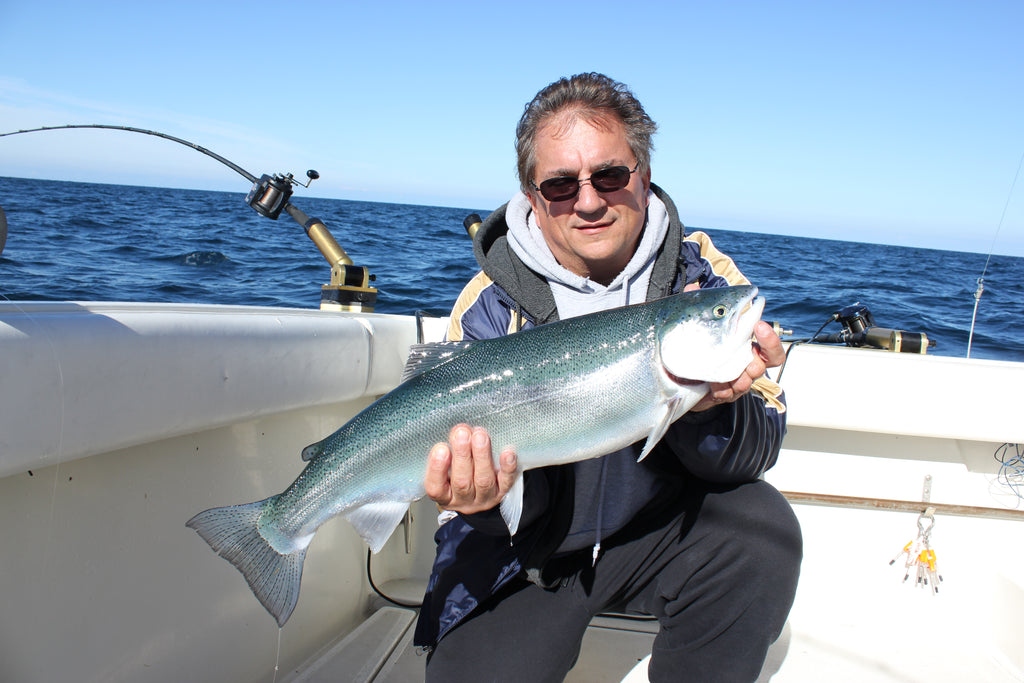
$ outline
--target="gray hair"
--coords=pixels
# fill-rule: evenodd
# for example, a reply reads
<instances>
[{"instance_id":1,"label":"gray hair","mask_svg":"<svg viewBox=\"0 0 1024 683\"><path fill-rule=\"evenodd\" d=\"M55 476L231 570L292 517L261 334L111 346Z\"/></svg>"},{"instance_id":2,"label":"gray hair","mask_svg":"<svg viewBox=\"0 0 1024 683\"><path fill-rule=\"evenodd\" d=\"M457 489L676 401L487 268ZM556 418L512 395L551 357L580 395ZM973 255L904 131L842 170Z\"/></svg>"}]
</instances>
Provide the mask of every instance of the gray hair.
<instances>
[{"instance_id":1,"label":"gray hair","mask_svg":"<svg viewBox=\"0 0 1024 683\"><path fill-rule=\"evenodd\" d=\"M526 106L516 130L517 171L523 192L529 192L536 168L536 136L541 127L553 116L566 113L574 120L579 117L593 124L612 116L624 125L628 144L638 163L641 174L649 168L653 147L652 138L658 126L646 113L640 103L627 86L599 73L585 73L558 80L541 90Z\"/></svg>"}]
</instances>

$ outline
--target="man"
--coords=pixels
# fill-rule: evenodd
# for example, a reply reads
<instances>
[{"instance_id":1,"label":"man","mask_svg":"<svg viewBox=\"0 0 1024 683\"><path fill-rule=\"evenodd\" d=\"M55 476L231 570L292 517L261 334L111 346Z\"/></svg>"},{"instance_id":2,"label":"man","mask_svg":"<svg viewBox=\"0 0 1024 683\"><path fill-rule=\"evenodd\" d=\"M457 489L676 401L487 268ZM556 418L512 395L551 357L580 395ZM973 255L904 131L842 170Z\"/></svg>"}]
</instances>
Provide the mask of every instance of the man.
<instances>
[{"instance_id":1,"label":"man","mask_svg":"<svg viewBox=\"0 0 1024 683\"><path fill-rule=\"evenodd\" d=\"M585 628L595 613L619 610L655 615L660 623L649 669L650 680L752 680L758 676L768 648L781 631L794 597L801 554L800 528L784 497L758 477L774 464L786 425L781 389L762 375L783 360L781 343L768 324L760 322L749 366L734 382L716 384L692 411L678 419L646 460L636 463L642 443L597 459L525 472L524 510L518 532L511 539L496 507L516 478L515 452L504 451L495 467L487 431L461 424L430 452L425 491L446 512L437 535L438 553L417 628L417 643L430 649L426 675L430 681L561 681L575 662ZM692 289L747 283L739 270L701 233L685 236L672 200L651 182L650 149L655 126L627 87L599 74L584 74L550 84L527 107L517 129L518 168L522 192L486 219L473 244L482 271L466 286L453 309L449 340L495 337L539 324Z\"/></svg>"}]
</instances>

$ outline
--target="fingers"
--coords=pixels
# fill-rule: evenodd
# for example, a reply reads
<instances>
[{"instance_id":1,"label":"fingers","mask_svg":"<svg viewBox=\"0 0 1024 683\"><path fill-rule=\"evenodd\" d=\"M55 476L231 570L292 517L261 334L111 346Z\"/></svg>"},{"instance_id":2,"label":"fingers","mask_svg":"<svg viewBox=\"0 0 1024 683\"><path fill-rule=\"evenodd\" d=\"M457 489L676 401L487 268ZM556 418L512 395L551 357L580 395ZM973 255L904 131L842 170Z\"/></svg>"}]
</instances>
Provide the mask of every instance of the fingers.
<instances>
[{"instance_id":1,"label":"fingers","mask_svg":"<svg viewBox=\"0 0 1024 683\"><path fill-rule=\"evenodd\" d=\"M519 475L516 455L513 450L508 449L502 452L500 460L500 469L498 475L498 482L502 497L511 489L516 480Z\"/></svg>"},{"instance_id":2,"label":"fingers","mask_svg":"<svg viewBox=\"0 0 1024 683\"><path fill-rule=\"evenodd\" d=\"M731 383L711 383L709 392L692 408L690 412L699 412L722 404L734 402L749 391L753 380L745 373Z\"/></svg>"},{"instance_id":3,"label":"fingers","mask_svg":"<svg viewBox=\"0 0 1024 683\"><path fill-rule=\"evenodd\" d=\"M754 332L756 342L755 349L758 355L766 367L778 367L785 361L785 350L779 337L770 324L764 321L760 321L755 325Z\"/></svg>"},{"instance_id":4,"label":"fingers","mask_svg":"<svg viewBox=\"0 0 1024 683\"><path fill-rule=\"evenodd\" d=\"M471 429L465 425L457 425L449 436L452 450L451 484L454 498L459 501L470 502L487 501L494 497L497 489L497 482L491 452L490 438L485 429Z\"/></svg>"},{"instance_id":5,"label":"fingers","mask_svg":"<svg viewBox=\"0 0 1024 683\"><path fill-rule=\"evenodd\" d=\"M723 404L733 402L749 391L751 383L748 377L745 373L732 383L711 383L709 391L690 411L699 412Z\"/></svg>"},{"instance_id":6,"label":"fingers","mask_svg":"<svg viewBox=\"0 0 1024 683\"><path fill-rule=\"evenodd\" d=\"M467 425L458 425L450 431L449 442L452 453L450 475L450 483L453 499L458 500L472 499L474 491L474 464L472 450L472 433Z\"/></svg>"},{"instance_id":7,"label":"fingers","mask_svg":"<svg viewBox=\"0 0 1024 683\"><path fill-rule=\"evenodd\" d=\"M451 490L449 482L449 474L451 463L451 452L447 443L439 443L431 450L428 458L427 471L424 483L425 492L428 497L442 507L447 506L451 500Z\"/></svg>"},{"instance_id":8,"label":"fingers","mask_svg":"<svg viewBox=\"0 0 1024 683\"><path fill-rule=\"evenodd\" d=\"M448 444L438 443L430 452L424 485L427 495L443 508L469 514L489 509L498 504L514 483L517 476L517 462L514 452L509 450L502 453L498 469L494 465L490 436L484 428L471 428L467 425L459 424L450 431Z\"/></svg>"}]
</instances>

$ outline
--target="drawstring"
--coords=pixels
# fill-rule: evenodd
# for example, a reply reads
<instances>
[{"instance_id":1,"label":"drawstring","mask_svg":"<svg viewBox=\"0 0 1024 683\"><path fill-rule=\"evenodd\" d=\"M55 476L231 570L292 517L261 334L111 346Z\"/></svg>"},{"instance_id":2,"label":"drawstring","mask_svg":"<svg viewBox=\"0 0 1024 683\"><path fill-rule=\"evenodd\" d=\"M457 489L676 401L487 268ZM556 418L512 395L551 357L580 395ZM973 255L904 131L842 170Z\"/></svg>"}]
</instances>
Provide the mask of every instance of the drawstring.
<instances>
[{"instance_id":1,"label":"drawstring","mask_svg":"<svg viewBox=\"0 0 1024 683\"><path fill-rule=\"evenodd\" d=\"M596 562L598 558L601 548L602 525L603 519L603 506L605 494L605 484L608 458L602 458L602 467L599 488L599 497L597 513L597 518L596 537L592 555L592 566L596 566Z\"/></svg>"}]
</instances>

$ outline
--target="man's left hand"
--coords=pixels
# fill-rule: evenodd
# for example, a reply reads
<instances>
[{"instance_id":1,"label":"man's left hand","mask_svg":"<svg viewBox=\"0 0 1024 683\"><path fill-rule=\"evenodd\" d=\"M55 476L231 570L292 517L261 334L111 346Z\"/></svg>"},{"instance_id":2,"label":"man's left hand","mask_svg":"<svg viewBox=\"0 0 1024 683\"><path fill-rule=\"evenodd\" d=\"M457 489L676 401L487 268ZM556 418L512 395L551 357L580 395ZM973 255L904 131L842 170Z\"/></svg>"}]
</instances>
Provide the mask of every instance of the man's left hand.
<instances>
[{"instance_id":1,"label":"man's left hand","mask_svg":"<svg viewBox=\"0 0 1024 683\"><path fill-rule=\"evenodd\" d=\"M767 368L780 366L786 357L781 340L768 322L759 321L754 329L755 342L751 361L740 376L731 382L710 384L710 392L690 411L700 412L721 404L733 402L749 391L753 382L764 374Z\"/></svg>"}]
</instances>

